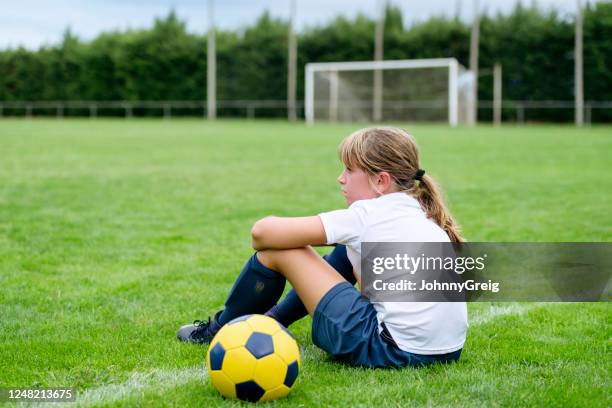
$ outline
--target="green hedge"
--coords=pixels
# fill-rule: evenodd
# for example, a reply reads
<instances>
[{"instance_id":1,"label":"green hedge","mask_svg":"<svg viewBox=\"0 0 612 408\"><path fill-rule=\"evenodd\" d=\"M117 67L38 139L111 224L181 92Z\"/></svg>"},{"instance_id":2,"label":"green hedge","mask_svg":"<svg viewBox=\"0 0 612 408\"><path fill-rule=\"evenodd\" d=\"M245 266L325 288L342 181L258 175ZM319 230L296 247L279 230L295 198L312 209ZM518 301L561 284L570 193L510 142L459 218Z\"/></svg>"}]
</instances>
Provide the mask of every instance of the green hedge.
<instances>
[{"instance_id":1,"label":"green hedge","mask_svg":"<svg viewBox=\"0 0 612 408\"><path fill-rule=\"evenodd\" d=\"M166 18L156 20L151 29L104 33L89 42L82 42L67 29L61 44L30 51L20 48L0 51L0 100L203 100L206 95L206 37L187 32L185 25L171 12ZM509 15L483 16L481 22L479 100L492 99L492 79L490 70L495 62L502 63L504 99L521 100L573 100L573 71L574 21L553 12L543 12L534 7L519 6ZM218 98L225 100L252 99L286 99L287 22L272 18L265 12L254 25L235 31L221 31L217 33ZM456 57L463 65L468 66L470 26L456 19L433 18L404 30L400 10L392 6L387 8L384 59ZM304 64L308 62L364 60L372 60L374 21L363 15L351 21L341 16L323 26L309 28L298 36L298 99L303 97ZM608 101L612 99L612 4L599 2L584 11L584 72L585 100ZM572 120L574 111L553 109L530 112L528 119L557 121ZM593 111L593 121L611 121L612 114L608 111ZM487 121L490 111L481 110L481 117Z\"/></svg>"}]
</instances>

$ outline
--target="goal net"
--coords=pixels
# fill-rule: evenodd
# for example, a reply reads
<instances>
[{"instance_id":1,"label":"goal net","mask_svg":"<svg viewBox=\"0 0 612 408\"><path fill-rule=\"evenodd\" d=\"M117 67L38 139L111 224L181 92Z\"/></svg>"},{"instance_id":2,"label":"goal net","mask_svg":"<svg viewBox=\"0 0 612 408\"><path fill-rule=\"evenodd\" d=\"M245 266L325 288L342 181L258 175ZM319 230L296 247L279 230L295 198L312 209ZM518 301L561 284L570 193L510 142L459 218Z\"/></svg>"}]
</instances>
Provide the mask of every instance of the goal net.
<instances>
[{"instance_id":1,"label":"goal net","mask_svg":"<svg viewBox=\"0 0 612 408\"><path fill-rule=\"evenodd\" d=\"M307 122L312 125L315 121L342 122L363 122L398 121L421 122L446 122L453 126L467 122L469 112L473 105L472 90L473 75L452 58L434 59L316 63L306 64L305 93L305 114Z\"/></svg>"}]
</instances>

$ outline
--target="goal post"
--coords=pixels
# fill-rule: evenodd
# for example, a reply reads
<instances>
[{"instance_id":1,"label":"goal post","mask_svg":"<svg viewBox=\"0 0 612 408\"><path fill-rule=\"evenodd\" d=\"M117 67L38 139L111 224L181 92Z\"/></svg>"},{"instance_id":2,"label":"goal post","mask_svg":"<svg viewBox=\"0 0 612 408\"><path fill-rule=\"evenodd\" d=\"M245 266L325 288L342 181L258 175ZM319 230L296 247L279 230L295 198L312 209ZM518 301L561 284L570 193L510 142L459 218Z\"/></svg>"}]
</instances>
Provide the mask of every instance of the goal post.
<instances>
[{"instance_id":1,"label":"goal post","mask_svg":"<svg viewBox=\"0 0 612 408\"><path fill-rule=\"evenodd\" d=\"M474 77L453 58L427 59L348 62L306 63L305 76L305 117L308 124L312 124L316 121L371 121L376 117L373 96L382 93L382 120L409 121L447 121L452 127L465 122L465 114L471 102L469 91ZM378 71L383 72L383 88L376 91L372 73Z\"/></svg>"}]
</instances>

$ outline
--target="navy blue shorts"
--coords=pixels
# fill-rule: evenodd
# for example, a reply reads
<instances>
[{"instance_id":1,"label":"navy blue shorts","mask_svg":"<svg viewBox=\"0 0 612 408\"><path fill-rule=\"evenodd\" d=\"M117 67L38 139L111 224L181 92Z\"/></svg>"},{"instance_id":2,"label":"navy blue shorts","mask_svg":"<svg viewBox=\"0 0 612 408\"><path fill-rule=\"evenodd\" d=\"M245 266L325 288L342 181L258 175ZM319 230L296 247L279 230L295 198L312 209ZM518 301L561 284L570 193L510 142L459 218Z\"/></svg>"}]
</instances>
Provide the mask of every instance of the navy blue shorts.
<instances>
[{"instance_id":1,"label":"navy blue shorts","mask_svg":"<svg viewBox=\"0 0 612 408\"><path fill-rule=\"evenodd\" d=\"M441 355L423 355L406 352L398 348L388 332L380 335L378 329L378 322L375 309L368 299L362 296L359 291L348 282L343 282L336 285L325 294L317 306L313 317L312 334L313 343L330 354L335 358L355 366L363 366L373 368L415 366L422 366L437 362L451 362L459 359L461 350Z\"/></svg>"}]
</instances>

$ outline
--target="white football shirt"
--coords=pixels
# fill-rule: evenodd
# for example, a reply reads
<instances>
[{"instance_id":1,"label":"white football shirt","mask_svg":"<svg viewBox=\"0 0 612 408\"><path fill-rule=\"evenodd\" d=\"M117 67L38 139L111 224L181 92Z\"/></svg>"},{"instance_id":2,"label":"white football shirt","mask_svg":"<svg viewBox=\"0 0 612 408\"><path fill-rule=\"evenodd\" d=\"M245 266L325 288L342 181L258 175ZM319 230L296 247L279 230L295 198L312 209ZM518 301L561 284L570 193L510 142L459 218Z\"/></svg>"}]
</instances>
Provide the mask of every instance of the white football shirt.
<instances>
[{"instance_id":1,"label":"white football shirt","mask_svg":"<svg viewBox=\"0 0 612 408\"><path fill-rule=\"evenodd\" d=\"M327 244L342 244L347 246L347 255L353 267L357 280L361 283L361 242L450 242L446 233L434 222L428 218L415 198L404 192L384 194L378 198L356 201L347 209L337 210L319 214L326 233ZM383 321L400 349L411 353L430 355L450 353L463 347L468 326L466 304L461 302L372 302L377 314L380 332Z\"/></svg>"}]
</instances>

